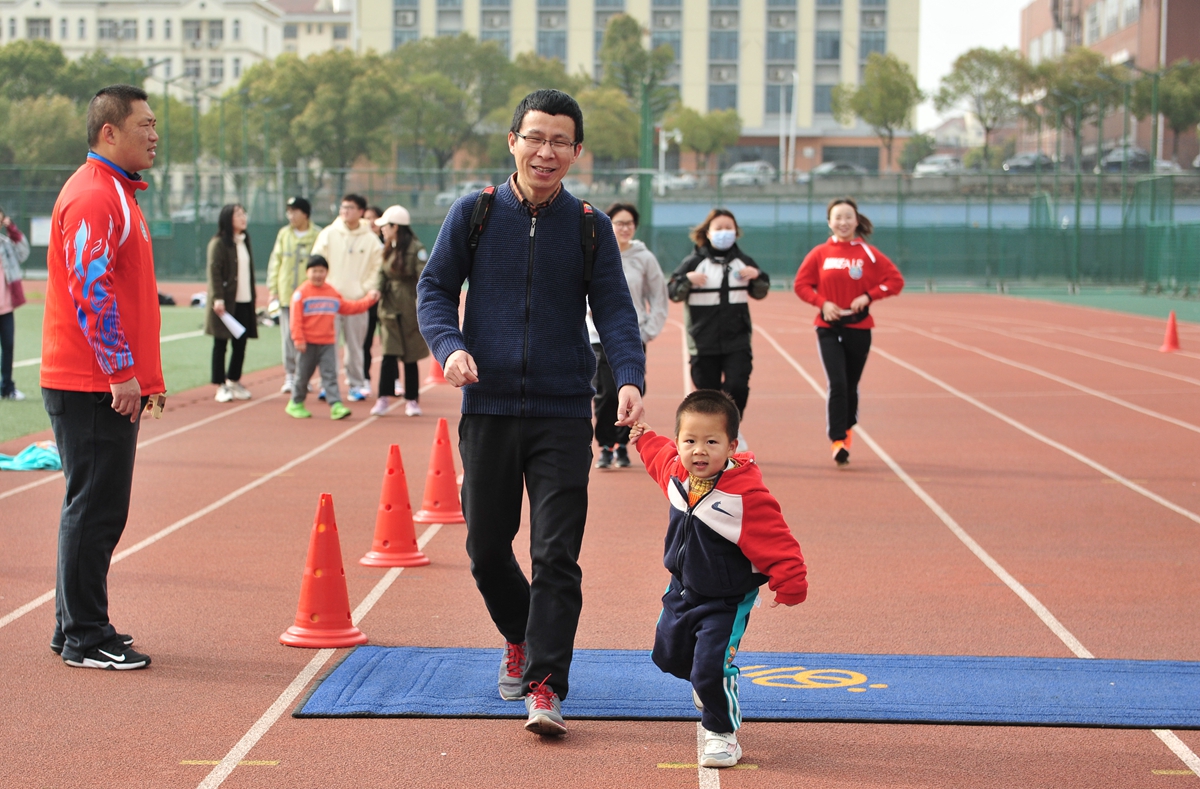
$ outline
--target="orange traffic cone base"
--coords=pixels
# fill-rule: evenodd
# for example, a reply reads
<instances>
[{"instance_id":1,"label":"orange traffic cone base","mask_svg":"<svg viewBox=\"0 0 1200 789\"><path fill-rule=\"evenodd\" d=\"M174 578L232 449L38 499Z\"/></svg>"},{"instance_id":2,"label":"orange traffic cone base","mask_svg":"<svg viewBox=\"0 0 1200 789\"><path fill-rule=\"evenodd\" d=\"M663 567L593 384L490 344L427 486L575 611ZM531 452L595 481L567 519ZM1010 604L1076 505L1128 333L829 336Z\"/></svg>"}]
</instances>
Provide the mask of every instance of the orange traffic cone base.
<instances>
[{"instance_id":1,"label":"orange traffic cone base","mask_svg":"<svg viewBox=\"0 0 1200 789\"><path fill-rule=\"evenodd\" d=\"M359 560L360 565L375 567L414 567L427 565L431 563L429 558L420 551L404 553L379 552L371 550Z\"/></svg>"},{"instance_id":2,"label":"orange traffic cone base","mask_svg":"<svg viewBox=\"0 0 1200 789\"><path fill-rule=\"evenodd\" d=\"M352 626L336 630L314 630L293 624L280 637L280 643L289 646L307 648L335 648L355 646L368 643L368 638L356 627Z\"/></svg>"}]
</instances>

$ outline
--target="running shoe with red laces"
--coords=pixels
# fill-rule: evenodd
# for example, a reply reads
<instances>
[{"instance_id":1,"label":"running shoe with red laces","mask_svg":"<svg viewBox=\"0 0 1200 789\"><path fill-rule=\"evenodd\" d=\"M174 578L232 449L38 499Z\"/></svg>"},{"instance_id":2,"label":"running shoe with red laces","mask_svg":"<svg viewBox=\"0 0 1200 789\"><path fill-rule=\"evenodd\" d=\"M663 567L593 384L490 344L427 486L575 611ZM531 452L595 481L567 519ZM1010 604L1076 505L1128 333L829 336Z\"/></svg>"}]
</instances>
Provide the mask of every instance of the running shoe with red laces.
<instances>
[{"instance_id":1,"label":"running shoe with red laces","mask_svg":"<svg viewBox=\"0 0 1200 789\"><path fill-rule=\"evenodd\" d=\"M834 461L840 466L844 466L848 465L850 455L845 441L834 441L832 444L832 452Z\"/></svg>"},{"instance_id":2,"label":"running shoe with red laces","mask_svg":"<svg viewBox=\"0 0 1200 789\"><path fill-rule=\"evenodd\" d=\"M528 715L528 719L525 725L526 730L545 736L563 736L567 730L561 712L561 703L559 697L547 683L550 676L548 675L541 683L531 683L530 693L525 696L525 703Z\"/></svg>"},{"instance_id":3,"label":"running shoe with red laces","mask_svg":"<svg viewBox=\"0 0 1200 789\"><path fill-rule=\"evenodd\" d=\"M498 683L499 693L502 699L509 701L521 700L524 696L523 683L523 676L526 665L526 642L516 643L506 642L504 652L500 666Z\"/></svg>"}]
</instances>

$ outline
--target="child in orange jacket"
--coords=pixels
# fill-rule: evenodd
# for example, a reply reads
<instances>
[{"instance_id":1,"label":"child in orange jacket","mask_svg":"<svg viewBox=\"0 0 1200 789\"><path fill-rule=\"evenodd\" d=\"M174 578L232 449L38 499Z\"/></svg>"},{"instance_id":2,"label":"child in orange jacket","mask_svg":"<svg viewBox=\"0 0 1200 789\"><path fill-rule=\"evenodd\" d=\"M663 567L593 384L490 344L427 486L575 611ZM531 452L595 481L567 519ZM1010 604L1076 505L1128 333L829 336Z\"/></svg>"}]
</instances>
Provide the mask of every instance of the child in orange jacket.
<instances>
[{"instance_id":1,"label":"child in orange jacket","mask_svg":"<svg viewBox=\"0 0 1200 789\"><path fill-rule=\"evenodd\" d=\"M291 334L297 353L297 375L290 399L285 409L286 413L295 418L311 418L311 414L304 406L308 382L315 370L319 367L331 419L338 420L349 416L351 412L341 401L337 377L335 314L347 315L365 312L379 299L379 291L371 290L362 300L344 300L336 289L326 283L329 262L321 255L311 255L306 270L307 281L294 291L291 304Z\"/></svg>"}]
</instances>

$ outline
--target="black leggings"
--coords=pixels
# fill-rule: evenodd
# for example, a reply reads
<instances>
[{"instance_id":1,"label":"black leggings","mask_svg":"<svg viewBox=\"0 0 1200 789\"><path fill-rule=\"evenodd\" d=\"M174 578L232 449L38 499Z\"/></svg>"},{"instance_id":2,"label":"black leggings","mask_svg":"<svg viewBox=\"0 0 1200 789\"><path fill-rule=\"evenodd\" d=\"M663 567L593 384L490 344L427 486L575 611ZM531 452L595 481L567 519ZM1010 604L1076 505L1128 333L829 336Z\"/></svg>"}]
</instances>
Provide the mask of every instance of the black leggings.
<instances>
[{"instance_id":1,"label":"black leggings","mask_svg":"<svg viewBox=\"0 0 1200 789\"><path fill-rule=\"evenodd\" d=\"M218 385L223 384L227 381L240 381L244 361L246 344L255 319L254 305L248 302L244 303L235 303L232 315L248 330L238 339L227 340L223 338L214 337L211 370L212 374L211 383ZM227 372L225 366L226 344L233 344Z\"/></svg>"},{"instance_id":2,"label":"black leggings","mask_svg":"<svg viewBox=\"0 0 1200 789\"><path fill-rule=\"evenodd\" d=\"M367 312L368 318L368 324L363 346L363 374L365 382L370 380L370 370L372 363L372 349L378 324L378 303L370 306ZM392 396L395 392L389 391L386 396Z\"/></svg>"},{"instance_id":3,"label":"black leggings","mask_svg":"<svg viewBox=\"0 0 1200 789\"><path fill-rule=\"evenodd\" d=\"M847 431L857 423L858 403L858 385L864 369L871 343L871 331L867 329L817 327L818 349L826 372L828 383L827 422L828 437L832 441L845 440Z\"/></svg>"},{"instance_id":4,"label":"black leggings","mask_svg":"<svg viewBox=\"0 0 1200 789\"><path fill-rule=\"evenodd\" d=\"M16 389L12 378L15 330L15 320L13 312L0 315L0 377L2 377L2 387L0 387L0 396L8 396ZM0 287L6 287L4 283L0 281Z\"/></svg>"},{"instance_id":5,"label":"black leggings","mask_svg":"<svg viewBox=\"0 0 1200 789\"><path fill-rule=\"evenodd\" d=\"M381 359L378 396L383 397L390 397L395 396L395 387L399 374L399 364L398 357L394 355L383 355ZM416 362L404 363L404 396L406 400L418 401L419 395L418 366Z\"/></svg>"},{"instance_id":6,"label":"black leggings","mask_svg":"<svg viewBox=\"0 0 1200 789\"><path fill-rule=\"evenodd\" d=\"M749 381L753 366L751 349L747 349L723 354L691 356L690 361L691 380L697 389L722 390L729 394L737 406L740 414L744 415L749 393Z\"/></svg>"}]
</instances>

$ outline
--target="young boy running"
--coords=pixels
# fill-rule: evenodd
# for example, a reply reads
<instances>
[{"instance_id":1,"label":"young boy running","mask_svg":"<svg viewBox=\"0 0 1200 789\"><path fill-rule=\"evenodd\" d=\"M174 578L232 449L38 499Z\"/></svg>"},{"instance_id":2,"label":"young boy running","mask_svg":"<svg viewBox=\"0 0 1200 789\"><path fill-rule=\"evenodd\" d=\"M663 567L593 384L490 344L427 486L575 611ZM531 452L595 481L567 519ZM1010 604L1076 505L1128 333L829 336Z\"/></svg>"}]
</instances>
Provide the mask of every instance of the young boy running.
<instances>
[{"instance_id":1,"label":"young boy running","mask_svg":"<svg viewBox=\"0 0 1200 789\"><path fill-rule=\"evenodd\" d=\"M291 321L290 330L297 353L297 375L291 398L285 408L286 413L295 418L309 418L313 415L304 406L308 382L315 369L319 368L331 419L338 420L349 416L352 412L342 403L337 379L334 318L337 314L348 315L366 312L379 298L378 290L369 291L364 298L352 301L343 300L338 291L325 282L328 273L328 263L322 255L311 255L308 260L306 270L307 281L294 291L290 309Z\"/></svg>"},{"instance_id":2,"label":"young boy running","mask_svg":"<svg viewBox=\"0 0 1200 789\"><path fill-rule=\"evenodd\" d=\"M807 595L806 566L800 547L783 518L778 503L763 484L761 473L751 453L736 454L740 412L726 392L699 389L686 397L677 409L674 442L640 422L631 427L630 442L635 444L649 474L660 484L672 505L666 537L664 563L672 575L656 630L652 659L665 672L691 681L706 740L701 767L735 766L743 753L735 735L741 724L737 668L733 663L760 585L766 581L776 594L771 606L800 604Z\"/></svg>"}]
</instances>

